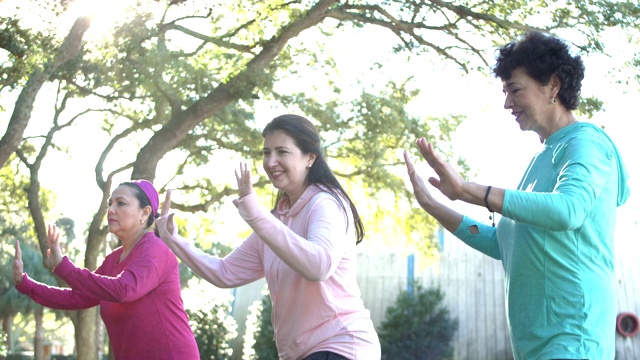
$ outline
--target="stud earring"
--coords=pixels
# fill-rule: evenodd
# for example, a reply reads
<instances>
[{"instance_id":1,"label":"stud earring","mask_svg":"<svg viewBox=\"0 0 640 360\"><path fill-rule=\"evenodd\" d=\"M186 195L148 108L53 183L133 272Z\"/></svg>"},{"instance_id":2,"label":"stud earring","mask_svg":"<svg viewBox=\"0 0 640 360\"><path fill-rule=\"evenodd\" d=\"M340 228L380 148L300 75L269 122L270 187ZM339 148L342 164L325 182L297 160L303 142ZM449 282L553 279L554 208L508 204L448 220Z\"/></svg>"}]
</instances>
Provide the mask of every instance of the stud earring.
<instances>
[{"instance_id":1,"label":"stud earring","mask_svg":"<svg viewBox=\"0 0 640 360\"><path fill-rule=\"evenodd\" d=\"M144 223L144 219L140 219L140 224L143 224Z\"/></svg>"},{"instance_id":2,"label":"stud earring","mask_svg":"<svg viewBox=\"0 0 640 360\"><path fill-rule=\"evenodd\" d=\"M551 102L553 104L557 103L556 102L556 98L554 97L552 97Z\"/></svg>"}]
</instances>

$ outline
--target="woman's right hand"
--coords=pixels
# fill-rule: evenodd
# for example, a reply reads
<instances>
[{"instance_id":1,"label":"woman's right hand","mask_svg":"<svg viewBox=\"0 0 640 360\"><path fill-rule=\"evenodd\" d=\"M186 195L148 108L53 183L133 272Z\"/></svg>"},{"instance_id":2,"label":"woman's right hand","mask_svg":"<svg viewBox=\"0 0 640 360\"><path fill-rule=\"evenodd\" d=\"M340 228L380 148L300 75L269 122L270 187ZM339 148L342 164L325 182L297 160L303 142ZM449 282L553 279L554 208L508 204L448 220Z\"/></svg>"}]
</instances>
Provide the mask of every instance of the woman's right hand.
<instances>
[{"instance_id":1,"label":"woman's right hand","mask_svg":"<svg viewBox=\"0 0 640 360\"><path fill-rule=\"evenodd\" d=\"M403 154L408 173L413 189L414 195L418 203L422 208L428 212L435 202L435 200L431 194L428 190L423 180L416 172L414 166L411 161L409 157L408 151L405 150Z\"/></svg>"},{"instance_id":2,"label":"woman's right hand","mask_svg":"<svg viewBox=\"0 0 640 360\"><path fill-rule=\"evenodd\" d=\"M162 235L164 228L170 235L174 235L175 226L173 218L173 213L169 214L171 203L171 191L172 190L168 189L165 196L165 200L162 205L160 217L156 219L156 227L158 228L158 232Z\"/></svg>"},{"instance_id":3,"label":"woman's right hand","mask_svg":"<svg viewBox=\"0 0 640 360\"><path fill-rule=\"evenodd\" d=\"M18 239L15 242L15 252L13 264L12 269L12 278L16 286L20 285L22 281L23 277L23 268L22 255Z\"/></svg>"}]
</instances>

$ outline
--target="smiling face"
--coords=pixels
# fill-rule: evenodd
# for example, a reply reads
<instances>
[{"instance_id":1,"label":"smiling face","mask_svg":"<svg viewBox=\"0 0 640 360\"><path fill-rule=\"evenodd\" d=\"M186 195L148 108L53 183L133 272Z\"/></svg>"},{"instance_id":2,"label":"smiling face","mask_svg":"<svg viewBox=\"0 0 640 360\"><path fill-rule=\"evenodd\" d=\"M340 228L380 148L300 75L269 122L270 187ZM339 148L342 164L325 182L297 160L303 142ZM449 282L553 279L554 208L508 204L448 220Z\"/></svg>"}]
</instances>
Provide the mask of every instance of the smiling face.
<instances>
[{"instance_id":1,"label":"smiling face","mask_svg":"<svg viewBox=\"0 0 640 360\"><path fill-rule=\"evenodd\" d=\"M504 108L509 109L516 118L521 130L526 131L535 131L541 138L546 139L552 132L554 113L561 104L552 102L559 88L557 78L553 77L549 84L543 85L528 75L523 68L516 68L512 73L511 78L503 82L503 90L506 96L505 101Z\"/></svg>"},{"instance_id":2,"label":"smiling face","mask_svg":"<svg viewBox=\"0 0 640 360\"><path fill-rule=\"evenodd\" d=\"M307 187L307 175L309 171L309 166L312 165L316 157L316 154L304 154L295 143L294 139L282 130L277 130L264 135L263 162L263 167L274 186L288 195L292 205L297 200Z\"/></svg>"},{"instance_id":3,"label":"smiling face","mask_svg":"<svg viewBox=\"0 0 640 360\"><path fill-rule=\"evenodd\" d=\"M137 235L146 228L146 221L151 212L151 208L147 206L143 209L140 208L140 203L136 196L135 190L129 186L121 185L116 188L112 193L111 197L108 202L108 225L109 231L118 237L123 242L129 239L133 239Z\"/></svg>"}]
</instances>

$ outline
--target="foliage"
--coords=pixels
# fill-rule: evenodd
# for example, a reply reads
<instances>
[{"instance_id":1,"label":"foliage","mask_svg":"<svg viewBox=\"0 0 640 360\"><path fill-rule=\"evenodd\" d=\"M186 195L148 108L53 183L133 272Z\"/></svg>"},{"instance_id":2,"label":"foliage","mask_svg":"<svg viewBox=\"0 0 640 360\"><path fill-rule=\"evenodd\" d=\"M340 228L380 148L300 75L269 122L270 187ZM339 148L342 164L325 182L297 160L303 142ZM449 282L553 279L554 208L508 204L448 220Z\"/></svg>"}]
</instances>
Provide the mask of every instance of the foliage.
<instances>
[{"instance_id":1,"label":"foliage","mask_svg":"<svg viewBox=\"0 0 640 360\"><path fill-rule=\"evenodd\" d=\"M419 209L408 208L402 161L394 150L411 149L413 156L419 156L412 140L424 136L435 143L448 158L454 155L446 146L463 118L454 113L439 119L407 110L416 99L420 86L436 86L440 84L415 84L409 79L393 77L381 63L364 70L356 84L341 82L334 58L324 49L350 32L382 30L395 37L386 46L404 60L418 55L427 67L451 62L462 74L476 70L488 74L493 48L532 27L569 36L577 47L586 52L606 50L599 37L602 30L614 26L630 33L637 32L640 7L635 3L603 0L553 3L543 0L440 2L393 0L379 2L364 0L257 1L210 0L162 1L146 0L128 3L130 10L116 19L111 33L84 39L81 54L65 62L48 78L57 90L51 97L54 114L47 120L46 110L38 114L39 125L52 128L20 137L17 151L24 157L40 154L31 164L49 161L34 146L60 152L72 145L73 136L52 138L55 132L77 127L72 121L80 119L91 137L101 138L86 148L98 149L97 162L73 171L87 171L102 192L86 236L85 266L94 270L106 240L105 210L112 183L118 177L154 180L161 188L174 188L173 209L189 212L216 212L224 201L235 194L233 182L223 180L230 160L249 160L257 170L260 162L261 127L275 113L294 112L309 116L316 124L325 142L325 151L342 182L365 187L368 196L391 193L397 208L381 206L373 211L374 216L392 218L399 231L388 238L410 239L415 245L432 238L429 233L435 228L433 219L417 216ZM28 0L20 2L18 11L0 14L0 44L8 60L0 64L0 93L3 100L26 86L28 75L33 74L56 55L63 41L57 30L71 28L63 19L68 1L44 1ZM10 199L14 208L22 209L19 219L26 224L43 209L34 209L25 216L25 185L1 190L0 199ZM269 188L268 178L258 173L254 179L257 192ZM36 173L31 180L52 181L61 174ZM602 106L594 99L580 109L588 114ZM33 220L36 231L42 245L43 219ZM32 104L43 111L39 102L14 109L14 114L31 111ZM9 113L1 112L0 124L9 123ZM371 43L372 50L388 42ZM466 170L463 160L458 167Z\"/></svg>"},{"instance_id":2,"label":"foliage","mask_svg":"<svg viewBox=\"0 0 640 360\"><path fill-rule=\"evenodd\" d=\"M7 335L1 328L0 330L0 357L5 357L7 354L8 349L7 346Z\"/></svg>"},{"instance_id":3,"label":"foliage","mask_svg":"<svg viewBox=\"0 0 640 360\"><path fill-rule=\"evenodd\" d=\"M442 306L444 295L439 288L424 289L421 284L416 284L412 292L404 291L399 294L394 305L389 307L379 330L379 336L381 344L383 359L404 360L413 360L424 359L434 360L451 358L453 350L451 341L458 327L458 320L450 318L449 310Z\"/></svg>"},{"instance_id":4,"label":"foliage","mask_svg":"<svg viewBox=\"0 0 640 360\"><path fill-rule=\"evenodd\" d=\"M243 360L269 360L278 358L278 353L274 338L274 332L271 319L272 307L270 297L266 294L260 303L256 303L252 308L247 320L247 328L244 341L244 345Z\"/></svg>"},{"instance_id":5,"label":"foliage","mask_svg":"<svg viewBox=\"0 0 640 360\"><path fill-rule=\"evenodd\" d=\"M199 349L201 359L219 360L232 359L232 349L228 343L237 336L237 325L235 321L229 314L229 305L220 304L216 302L211 302L201 309L195 310L187 309L187 315Z\"/></svg>"}]
</instances>

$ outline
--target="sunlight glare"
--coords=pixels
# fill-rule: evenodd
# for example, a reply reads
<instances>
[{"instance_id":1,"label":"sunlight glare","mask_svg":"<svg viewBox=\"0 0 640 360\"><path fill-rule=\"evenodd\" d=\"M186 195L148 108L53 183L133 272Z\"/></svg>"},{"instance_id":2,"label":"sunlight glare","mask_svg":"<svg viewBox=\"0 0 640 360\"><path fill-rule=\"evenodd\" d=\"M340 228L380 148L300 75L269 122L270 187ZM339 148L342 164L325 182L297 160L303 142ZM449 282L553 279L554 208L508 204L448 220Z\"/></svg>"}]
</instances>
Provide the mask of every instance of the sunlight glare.
<instances>
[{"instance_id":1,"label":"sunlight glare","mask_svg":"<svg viewBox=\"0 0 640 360\"><path fill-rule=\"evenodd\" d=\"M130 9L130 1L124 0L99 1L91 0L76 0L71 3L66 14L72 21L81 16L88 16L92 18L91 25L87 32L87 36L99 39L108 36L119 20L124 19L126 14Z\"/></svg>"}]
</instances>

